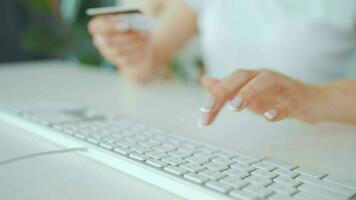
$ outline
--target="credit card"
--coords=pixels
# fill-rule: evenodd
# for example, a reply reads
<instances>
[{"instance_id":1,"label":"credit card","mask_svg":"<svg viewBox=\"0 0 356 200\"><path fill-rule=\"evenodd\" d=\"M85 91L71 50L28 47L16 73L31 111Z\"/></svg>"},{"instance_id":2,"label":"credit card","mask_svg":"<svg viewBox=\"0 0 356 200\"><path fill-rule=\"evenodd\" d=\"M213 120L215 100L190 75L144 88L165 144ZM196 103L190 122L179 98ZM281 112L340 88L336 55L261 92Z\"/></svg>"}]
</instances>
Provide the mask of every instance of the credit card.
<instances>
[{"instance_id":1,"label":"credit card","mask_svg":"<svg viewBox=\"0 0 356 200\"><path fill-rule=\"evenodd\" d=\"M123 15L138 14L142 14L142 12L139 8L131 7L119 7L115 6L117 7L106 7L94 8L90 8L86 10L87 15L91 16L108 15Z\"/></svg>"},{"instance_id":2,"label":"credit card","mask_svg":"<svg viewBox=\"0 0 356 200\"><path fill-rule=\"evenodd\" d=\"M116 16L123 20L122 24L122 31L130 30L143 31L148 31L156 28L160 26L160 22L152 17L149 16L144 14L139 8L133 7L119 7L115 6L117 7L111 7L91 8L86 10L86 13L90 16L94 17L95 16L105 16L109 15Z\"/></svg>"}]
</instances>

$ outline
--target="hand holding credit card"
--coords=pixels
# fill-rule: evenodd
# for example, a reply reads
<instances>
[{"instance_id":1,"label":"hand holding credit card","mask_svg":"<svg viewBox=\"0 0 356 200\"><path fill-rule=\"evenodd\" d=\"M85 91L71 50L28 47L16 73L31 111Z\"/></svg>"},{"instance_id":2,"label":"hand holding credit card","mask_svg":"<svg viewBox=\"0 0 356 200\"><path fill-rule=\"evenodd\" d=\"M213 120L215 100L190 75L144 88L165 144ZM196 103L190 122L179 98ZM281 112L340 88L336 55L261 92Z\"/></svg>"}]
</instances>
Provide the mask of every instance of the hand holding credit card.
<instances>
[{"instance_id":1,"label":"hand holding credit card","mask_svg":"<svg viewBox=\"0 0 356 200\"><path fill-rule=\"evenodd\" d=\"M92 8L87 10L86 13L90 16L117 16L123 21L115 27L116 30L121 31L133 30L138 31L148 31L156 28L160 26L160 25L159 21L151 17L144 14L140 9L132 7L104 7L100 8Z\"/></svg>"}]
</instances>

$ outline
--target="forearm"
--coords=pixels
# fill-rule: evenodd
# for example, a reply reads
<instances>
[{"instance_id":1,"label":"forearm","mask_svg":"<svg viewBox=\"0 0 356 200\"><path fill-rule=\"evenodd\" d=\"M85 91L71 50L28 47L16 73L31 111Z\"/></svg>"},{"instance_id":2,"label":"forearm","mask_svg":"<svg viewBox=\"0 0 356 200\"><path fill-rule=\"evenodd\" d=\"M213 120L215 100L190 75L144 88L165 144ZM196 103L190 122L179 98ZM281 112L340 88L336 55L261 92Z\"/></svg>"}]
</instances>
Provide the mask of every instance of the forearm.
<instances>
[{"instance_id":1,"label":"forearm","mask_svg":"<svg viewBox=\"0 0 356 200\"><path fill-rule=\"evenodd\" d=\"M339 122L346 123L356 124L356 79L345 79L331 82L325 85L318 87L321 94L320 97L321 97L320 101L316 101L314 107L318 107L317 111L319 120L317 121L335 121Z\"/></svg>"},{"instance_id":2,"label":"forearm","mask_svg":"<svg viewBox=\"0 0 356 200\"><path fill-rule=\"evenodd\" d=\"M152 34L153 38L154 53L153 57L154 59L154 64L157 66L167 66L169 63L189 40L193 36L196 31L196 18L195 14L191 8L186 4L184 0L170 0L166 2L165 6L159 16L159 18L162 24L159 29L155 30Z\"/></svg>"}]
</instances>

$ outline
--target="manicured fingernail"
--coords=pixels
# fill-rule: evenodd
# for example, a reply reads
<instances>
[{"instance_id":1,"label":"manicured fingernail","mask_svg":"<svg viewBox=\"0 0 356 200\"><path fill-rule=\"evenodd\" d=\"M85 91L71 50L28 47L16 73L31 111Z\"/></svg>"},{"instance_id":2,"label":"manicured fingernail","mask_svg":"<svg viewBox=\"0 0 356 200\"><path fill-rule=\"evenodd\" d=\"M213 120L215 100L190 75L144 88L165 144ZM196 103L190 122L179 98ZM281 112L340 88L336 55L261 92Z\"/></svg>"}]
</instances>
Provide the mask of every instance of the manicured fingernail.
<instances>
[{"instance_id":1,"label":"manicured fingernail","mask_svg":"<svg viewBox=\"0 0 356 200\"><path fill-rule=\"evenodd\" d=\"M94 38L96 44L97 44L101 45L106 43L106 41L105 37L104 37L101 35L96 35Z\"/></svg>"},{"instance_id":2,"label":"manicured fingernail","mask_svg":"<svg viewBox=\"0 0 356 200\"><path fill-rule=\"evenodd\" d=\"M114 29L121 32L122 31L126 31L130 29L130 25L128 23L124 22L119 22L121 23L116 24L114 28L116 28Z\"/></svg>"},{"instance_id":3,"label":"manicured fingernail","mask_svg":"<svg viewBox=\"0 0 356 200\"><path fill-rule=\"evenodd\" d=\"M205 101L203 105L200 109L202 112L210 112L213 108L214 107L216 102L216 98L212 96L209 96Z\"/></svg>"},{"instance_id":4,"label":"manicured fingernail","mask_svg":"<svg viewBox=\"0 0 356 200\"><path fill-rule=\"evenodd\" d=\"M209 113L205 112L202 112L197 124L198 127L201 128L206 127L208 124L209 117Z\"/></svg>"},{"instance_id":5,"label":"manicured fingernail","mask_svg":"<svg viewBox=\"0 0 356 200\"><path fill-rule=\"evenodd\" d=\"M236 96L230 103L228 107L230 110L234 111L238 111L242 105L243 101L243 98L240 96Z\"/></svg>"},{"instance_id":6,"label":"manicured fingernail","mask_svg":"<svg viewBox=\"0 0 356 200\"><path fill-rule=\"evenodd\" d=\"M278 111L274 109L270 110L264 113L264 115L268 120L272 120L276 118L278 114Z\"/></svg>"}]
</instances>

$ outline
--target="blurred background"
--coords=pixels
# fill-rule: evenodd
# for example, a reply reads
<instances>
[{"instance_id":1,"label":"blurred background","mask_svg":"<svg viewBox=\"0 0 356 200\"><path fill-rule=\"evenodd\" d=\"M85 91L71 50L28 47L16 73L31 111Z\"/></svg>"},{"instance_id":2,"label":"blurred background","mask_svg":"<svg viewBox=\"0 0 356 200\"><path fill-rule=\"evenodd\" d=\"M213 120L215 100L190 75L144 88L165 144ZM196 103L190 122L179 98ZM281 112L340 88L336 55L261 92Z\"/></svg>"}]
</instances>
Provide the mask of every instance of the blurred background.
<instances>
[{"instance_id":1,"label":"blurred background","mask_svg":"<svg viewBox=\"0 0 356 200\"><path fill-rule=\"evenodd\" d=\"M93 46L91 38L87 30L87 24L90 19L85 13L87 8L99 7L130 4L140 4L143 0L125 0L119 1L111 0L2 0L0 3L0 21L1 25L0 38L0 62L13 62L44 59L62 59L86 65L111 69L116 68L104 60ZM188 81L194 80L199 69L198 68L201 62L198 51L198 43L195 39L171 64L173 70L178 77Z\"/></svg>"}]
</instances>

